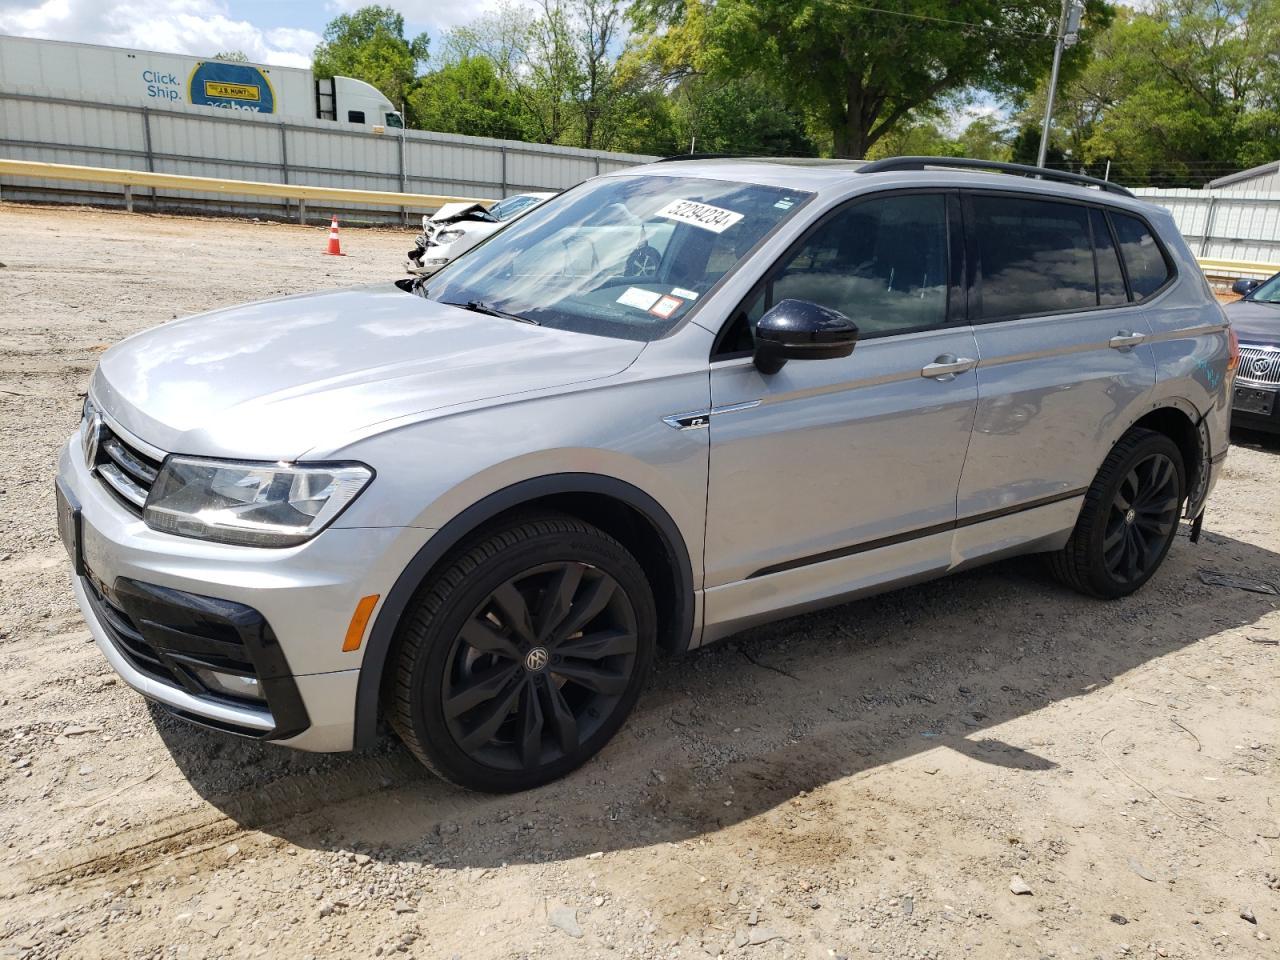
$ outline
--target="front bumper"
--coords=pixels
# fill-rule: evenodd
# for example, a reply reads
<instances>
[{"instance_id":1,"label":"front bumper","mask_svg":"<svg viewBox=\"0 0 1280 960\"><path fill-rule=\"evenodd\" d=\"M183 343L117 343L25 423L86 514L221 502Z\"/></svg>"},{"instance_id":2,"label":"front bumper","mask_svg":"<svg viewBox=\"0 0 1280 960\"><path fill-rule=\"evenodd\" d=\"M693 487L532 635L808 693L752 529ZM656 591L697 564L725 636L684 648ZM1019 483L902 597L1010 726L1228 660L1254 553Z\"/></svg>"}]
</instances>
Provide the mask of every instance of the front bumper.
<instances>
[{"instance_id":1,"label":"front bumper","mask_svg":"<svg viewBox=\"0 0 1280 960\"><path fill-rule=\"evenodd\" d=\"M189 721L306 750L339 751L352 749L357 683L364 648L343 652L345 632L360 598L374 593L383 598L429 532L412 528L330 528L305 544L285 549L246 548L156 533L121 505L87 469L75 437L60 454L58 480L81 508L80 542L86 576L75 576L75 596L99 649L123 680L140 693ZM202 665L211 658L231 672L251 672L259 678L265 703L214 695L169 669L174 650ZM220 642L246 637L269 649L218 660ZM130 646L130 627L146 641Z\"/></svg>"},{"instance_id":2,"label":"front bumper","mask_svg":"<svg viewBox=\"0 0 1280 960\"><path fill-rule=\"evenodd\" d=\"M1276 433L1280 433L1280 386L1243 380L1238 377L1235 382L1233 392L1232 425L1254 430ZM1270 412L1264 413L1257 412L1259 400L1270 396Z\"/></svg>"}]
</instances>

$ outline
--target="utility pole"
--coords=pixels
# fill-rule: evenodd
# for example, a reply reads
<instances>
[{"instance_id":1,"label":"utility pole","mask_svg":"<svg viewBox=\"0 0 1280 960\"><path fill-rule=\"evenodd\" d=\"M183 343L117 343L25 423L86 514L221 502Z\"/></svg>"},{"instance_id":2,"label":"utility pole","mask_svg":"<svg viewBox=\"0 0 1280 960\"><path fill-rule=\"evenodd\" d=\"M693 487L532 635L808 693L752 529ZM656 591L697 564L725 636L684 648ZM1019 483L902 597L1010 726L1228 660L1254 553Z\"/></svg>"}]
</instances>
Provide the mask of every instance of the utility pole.
<instances>
[{"instance_id":1,"label":"utility pole","mask_svg":"<svg viewBox=\"0 0 1280 960\"><path fill-rule=\"evenodd\" d=\"M1042 128L1042 134L1038 153L1037 166L1044 167L1046 159L1062 53L1064 49L1074 45L1077 41L1084 5L1078 0L1062 0L1061 10L1055 47L1045 113Z\"/></svg>"}]
</instances>

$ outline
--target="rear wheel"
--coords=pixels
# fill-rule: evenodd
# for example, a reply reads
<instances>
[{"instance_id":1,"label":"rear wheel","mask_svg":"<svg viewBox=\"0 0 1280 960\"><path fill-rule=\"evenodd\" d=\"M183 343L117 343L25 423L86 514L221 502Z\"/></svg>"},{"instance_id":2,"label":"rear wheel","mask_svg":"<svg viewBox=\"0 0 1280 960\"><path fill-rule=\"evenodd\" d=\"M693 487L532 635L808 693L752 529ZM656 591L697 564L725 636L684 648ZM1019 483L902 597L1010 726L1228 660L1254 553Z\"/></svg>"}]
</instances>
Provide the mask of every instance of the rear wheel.
<instances>
[{"instance_id":1,"label":"rear wheel","mask_svg":"<svg viewBox=\"0 0 1280 960\"><path fill-rule=\"evenodd\" d=\"M514 523L461 550L419 593L400 628L390 720L405 743L431 770L462 786L490 792L520 791L562 776L598 752L622 724L635 703L652 660L656 641L656 618L651 590L640 566L621 544L596 528L569 517L553 516Z\"/></svg>"},{"instance_id":2,"label":"rear wheel","mask_svg":"<svg viewBox=\"0 0 1280 960\"><path fill-rule=\"evenodd\" d=\"M1107 599L1128 595L1146 583L1164 560L1174 539L1185 494L1185 473L1179 448L1166 435L1136 427L1121 439L1108 456L1085 497L1085 502L1068 545L1049 560L1057 578L1085 594Z\"/></svg>"}]
</instances>

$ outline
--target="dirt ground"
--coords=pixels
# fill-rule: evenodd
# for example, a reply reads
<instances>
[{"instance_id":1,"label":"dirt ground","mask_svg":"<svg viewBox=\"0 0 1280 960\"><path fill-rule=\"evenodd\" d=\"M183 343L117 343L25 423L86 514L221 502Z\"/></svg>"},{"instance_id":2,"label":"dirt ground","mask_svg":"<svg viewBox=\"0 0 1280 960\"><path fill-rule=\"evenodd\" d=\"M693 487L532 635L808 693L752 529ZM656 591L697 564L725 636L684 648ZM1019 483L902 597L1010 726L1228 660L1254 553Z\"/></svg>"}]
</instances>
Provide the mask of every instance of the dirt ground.
<instances>
[{"instance_id":1,"label":"dirt ground","mask_svg":"<svg viewBox=\"0 0 1280 960\"><path fill-rule=\"evenodd\" d=\"M390 737L364 755L301 755L186 726L149 707L112 675L77 613L52 513L56 450L76 426L84 386L100 351L125 335L175 317L248 299L395 277L412 231L344 230L345 259L324 257L321 228L0 205L0 957L148 957L689 958L1256 958L1280 956L1280 597L1200 582L1206 568L1280 583L1280 443L1238 436L1197 547L1180 538L1159 576L1134 598L1102 604L1065 592L1026 559L772 625L659 667L634 717L599 758L563 782L510 798L467 794L431 778Z\"/></svg>"}]
</instances>

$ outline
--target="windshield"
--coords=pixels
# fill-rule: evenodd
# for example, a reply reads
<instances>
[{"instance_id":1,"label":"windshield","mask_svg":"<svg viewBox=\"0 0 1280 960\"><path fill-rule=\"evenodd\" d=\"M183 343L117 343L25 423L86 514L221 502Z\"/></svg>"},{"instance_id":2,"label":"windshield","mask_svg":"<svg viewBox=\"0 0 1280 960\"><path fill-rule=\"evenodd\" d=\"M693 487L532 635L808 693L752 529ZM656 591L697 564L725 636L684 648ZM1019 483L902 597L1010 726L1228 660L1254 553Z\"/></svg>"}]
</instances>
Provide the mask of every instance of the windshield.
<instances>
[{"instance_id":1,"label":"windshield","mask_svg":"<svg viewBox=\"0 0 1280 960\"><path fill-rule=\"evenodd\" d=\"M592 180L540 206L439 272L420 293L430 299L461 306L475 303L550 327L635 340L653 340L668 331L760 240L811 195L767 186L707 179L637 175Z\"/></svg>"},{"instance_id":2,"label":"windshield","mask_svg":"<svg viewBox=\"0 0 1280 960\"><path fill-rule=\"evenodd\" d=\"M1248 299L1254 301L1272 303L1280 303L1280 274L1277 274L1256 288L1249 294Z\"/></svg>"},{"instance_id":3,"label":"windshield","mask_svg":"<svg viewBox=\"0 0 1280 960\"><path fill-rule=\"evenodd\" d=\"M489 208L489 213L499 221L504 221L511 218L528 207L538 203L540 198L517 195L498 202Z\"/></svg>"}]
</instances>

